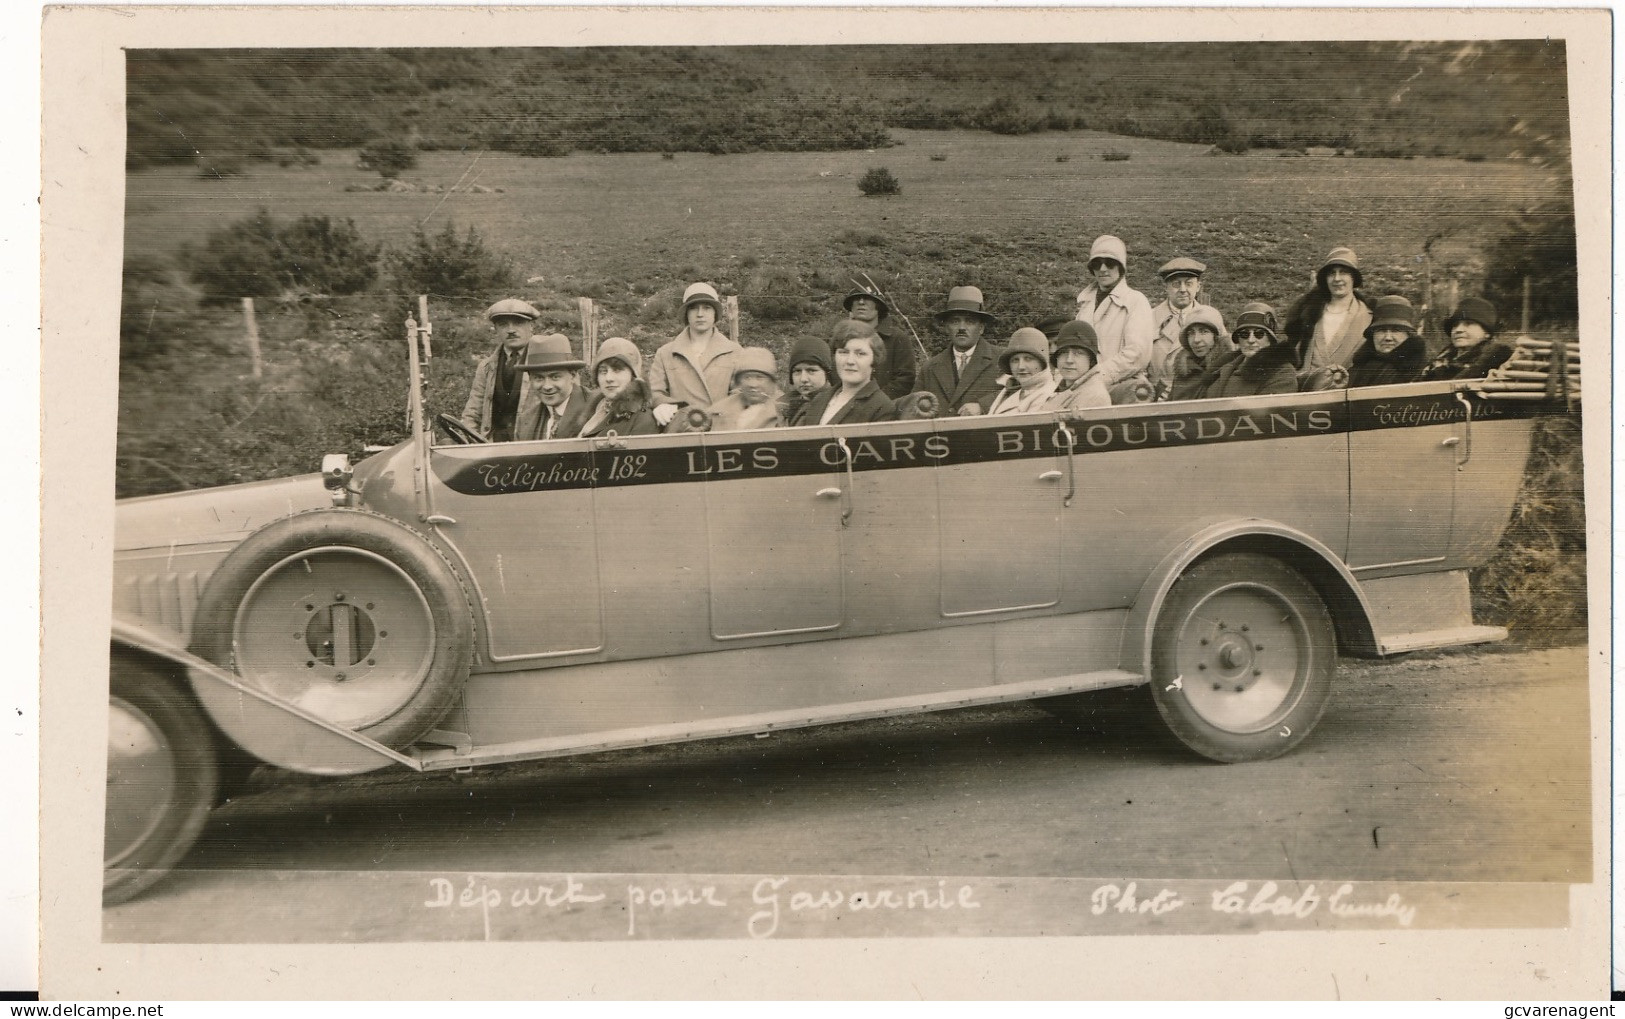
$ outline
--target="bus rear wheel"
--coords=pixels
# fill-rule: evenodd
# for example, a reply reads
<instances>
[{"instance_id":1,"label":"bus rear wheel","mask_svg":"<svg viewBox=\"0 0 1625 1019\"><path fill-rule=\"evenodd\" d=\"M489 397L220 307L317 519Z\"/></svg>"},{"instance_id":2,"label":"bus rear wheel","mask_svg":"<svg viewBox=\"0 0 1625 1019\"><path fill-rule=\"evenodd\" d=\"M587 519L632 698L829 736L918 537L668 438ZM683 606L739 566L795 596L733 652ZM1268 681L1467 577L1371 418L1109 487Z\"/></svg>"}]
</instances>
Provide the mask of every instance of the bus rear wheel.
<instances>
[{"instance_id":1,"label":"bus rear wheel","mask_svg":"<svg viewBox=\"0 0 1625 1019\"><path fill-rule=\"evenodd\" d=\"M1336 636L1332 620L1317 592L1296 570L1274 558L1256 553L1223 554L1197 564L1176 581L1158 615L1153 637L1151 695L1160 715L1177 740L1199 755L1224 763L1270 759L1297 747L1318 722L1328 702L1336 666Z\"/></svg>"}]
</instances>

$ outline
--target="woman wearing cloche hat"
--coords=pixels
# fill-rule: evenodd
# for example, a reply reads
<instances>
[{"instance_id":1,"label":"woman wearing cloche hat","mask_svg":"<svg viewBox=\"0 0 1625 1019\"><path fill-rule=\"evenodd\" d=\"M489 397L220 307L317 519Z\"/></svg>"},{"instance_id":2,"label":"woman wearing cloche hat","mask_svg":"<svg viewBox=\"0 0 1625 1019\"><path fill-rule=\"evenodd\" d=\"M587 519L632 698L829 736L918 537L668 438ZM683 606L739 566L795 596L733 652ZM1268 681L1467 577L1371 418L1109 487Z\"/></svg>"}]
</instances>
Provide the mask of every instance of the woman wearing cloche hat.
<instances>
[{"instance_id":1,"label":"woman wearing cloche hat","mask_svg":"<svg viewBox=\"0 0 1625 1019\"><path fill-rule=\"evenodd\" d=\"M584 438L612 435L618 436L659 434L662 428L653 413L648 385L642 377L642 354L631 341L621 337L610 337L599 346L592 367L592 374L599 387L597 399L579 433Z\"/></svg>"},{"instance_id":2,"label":"woman wearing cloche hat","mask_svg":"<svg viewBox=\"0 0 1625 1019\"><path fill-rule=\"evenodd\" d=\"M1510 358L1512 348L1493 339L1498 323L1498 314L1494 306L1482 298L1469 297L1462 299L1457 309L1443 324L1444 332L1449 336L1451 345L1427 366L1420 379L1426 381L1483 378Z\"/></svg>"},{"instance_id":3,"label":"woman wearing cloche hat","mask_svg":"<svg viewBox=\"0 0 1625 1019\"><path fill-rule=\"evenodd\" d=\"M1293 348L1300 375L1307 380L1324 377L1327 369L1347 369L1365 337L1365 331L1372 321L1371 309L1360 292L1363 279L1356 254L1351 248L1339 246L1331 251L1316 271L1314 287L1296 301L1287 313L1284 329L1286 342ZM1304 388L1319 388L1318 383L1310 382Z\"/></svg>"},{"instance_id":4,"label":"woman wearing cloche hat","mask_svg":"<svg viewBox=\"0 0 1625 1019\"><path fill-rule=\"evenodd\" d=\"M1417 329L1417 312L1407 299L1398 295L1390 295L1378 299L1374 304L1372 325L1366 330L1366 341L1356 353L1350 371L1349 387L1361 387L1398 384L1416 381L1426 366L1427 358L1426 347Z\"/></svg>"},{"instance_id":5,"label":"woman wearing cloche hat","mask_svg":"<svg viewBox=\"0 0 1625 1019\"><path fill-rule=\"evenodd\" d=\"M707 412L711 406L727 396L741 347L719 329L723 311L722 301L713 285L697 281L685 288L682 309L684 328L675 338L659 348L652 359L648 374L648 383L655 406L655 415L662 427L667 426L681 404Z\"/></svg>"},{"instance_id":6,"label":"woman wearing cloche hat","mask_svg":"<svg viewBox=\"0 0 1625 1019\"><path fill-rule=\"evenodd\" d=\"M1056 389L1056 382L1051 372L1048 339L1040 329L1025 327L1014 331L999 359L999 366L1004 375L1004 387L995 398L987 411L988 415L1027 413L1045 410Z\"/></svg>"},{"instance_id":7,"label":"woman wearing cloche hat","mask_svg":"<svg viewBox=\"0 0 1625 1019\"><path fill-rule=\"evenodd\" d=\"M1291 344L1280 342L1276 314L1270 306L1261 302L1252 302L1243 307L1232 335L1240 351L1222 361L1212 370L1203 395L1207 398L1226 398L1264 394L1295 393L1298 389Z\"/></svg>"}]
</instances>

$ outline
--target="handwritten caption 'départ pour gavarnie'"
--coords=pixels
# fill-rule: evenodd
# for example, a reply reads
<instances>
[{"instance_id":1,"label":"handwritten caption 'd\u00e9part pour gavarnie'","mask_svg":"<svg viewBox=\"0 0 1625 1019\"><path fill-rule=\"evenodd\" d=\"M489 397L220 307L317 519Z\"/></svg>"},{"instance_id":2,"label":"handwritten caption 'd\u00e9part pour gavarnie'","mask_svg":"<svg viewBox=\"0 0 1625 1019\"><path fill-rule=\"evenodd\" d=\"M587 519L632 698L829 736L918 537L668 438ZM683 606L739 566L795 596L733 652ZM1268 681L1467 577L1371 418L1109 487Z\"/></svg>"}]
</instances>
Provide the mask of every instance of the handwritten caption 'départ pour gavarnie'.
<instances>
[{"instance_id":1,"label":"handwritten caption 'd\u00e9part pour gavarnie'","mask_svg":"<svg viewBox=\"0 0 1625 1019\"><path fill-rule=\"evenodd\" d=\"M1006 891L991 898L976 884L943 879L837 879L820 881L785 876L720 878L714 881L616 876L523 878L514 875L431 877L425 909L527 912L544 911L585 916L593 928L613 914L626 937L668 932L671 920L694 924L700 936L725 936L731 927L752 938L766 938L796 930L807 921L835 920L860 921L866 917L911 915L927 923L956 914L955 925L1002 929L994 917L974 915L991 904L1029 913L1009 892L1009 882L994 882ZM1350 881L1323 890L1312 883L1285 890L1275 882L1173 882L1178 888L1129 881L1092 885L1087 898L1087 913L1106 925L1128 916L1150 917L1202 913L1209 919L1202 927L1223 930L1229 918L1269 918L1290 926L1318 915L1345 921L1383 922L1409 928L1418 912L1398 891L1381 898L1362 895ZM1051 890L1038 898L1058 902Z\"/></svg>"}]
</instances>

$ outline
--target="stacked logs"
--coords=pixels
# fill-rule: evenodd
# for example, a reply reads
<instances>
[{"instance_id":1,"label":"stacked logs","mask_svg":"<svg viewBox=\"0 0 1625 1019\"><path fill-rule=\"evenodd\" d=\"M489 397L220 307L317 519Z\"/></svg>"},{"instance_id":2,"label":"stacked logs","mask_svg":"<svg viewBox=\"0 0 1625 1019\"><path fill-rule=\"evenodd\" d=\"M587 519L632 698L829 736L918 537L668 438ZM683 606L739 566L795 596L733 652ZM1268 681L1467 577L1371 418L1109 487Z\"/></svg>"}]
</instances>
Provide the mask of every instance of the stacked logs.
<instances>
[{"instance_id":1,"label":"stacked logs","mask_svg":"<svg viewBox=\"0 0 1625 1019\"><path fill-rule=\"evenodd\" d=\"M1487 398L1520 401L1552 401L1572 404L1580 399L1580 352L1563 339L1540 340L1524 335L1517 339L1512 356L1504 365L1491 371L1485 380L1476 386Z\"/></svg>"}]
</instances>

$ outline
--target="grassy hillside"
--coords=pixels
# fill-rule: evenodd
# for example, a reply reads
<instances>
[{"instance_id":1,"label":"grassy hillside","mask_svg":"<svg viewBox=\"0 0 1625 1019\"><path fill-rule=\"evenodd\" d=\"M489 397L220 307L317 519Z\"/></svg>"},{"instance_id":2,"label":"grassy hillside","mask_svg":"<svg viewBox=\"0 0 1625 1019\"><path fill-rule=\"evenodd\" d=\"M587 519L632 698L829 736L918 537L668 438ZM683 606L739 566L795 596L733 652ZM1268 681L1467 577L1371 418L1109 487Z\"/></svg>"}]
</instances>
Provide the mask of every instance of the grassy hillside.
<instances>
[{"instance_id":1,"label":"grassy hillside","mask_svg":"<svg viewBox=\"0 0 1625 1019\"><path fill-rule=\"evenodd\" d=\"M1512 156L1529 136L1568 138L1564 53L1562 43L1533 40L1465 43L1305 42L925 46L204 51L131 51L128 64L129 164L188 161L230 172L282 150L355 147L375 136L405 138L427 149L494 150L541 156L588 152L676 152L819 151L884 147L893 128L970 128L1006 134L1085 129L1246 149L1333 146L1373 155Z\"/></svg>"}]
</instances>

